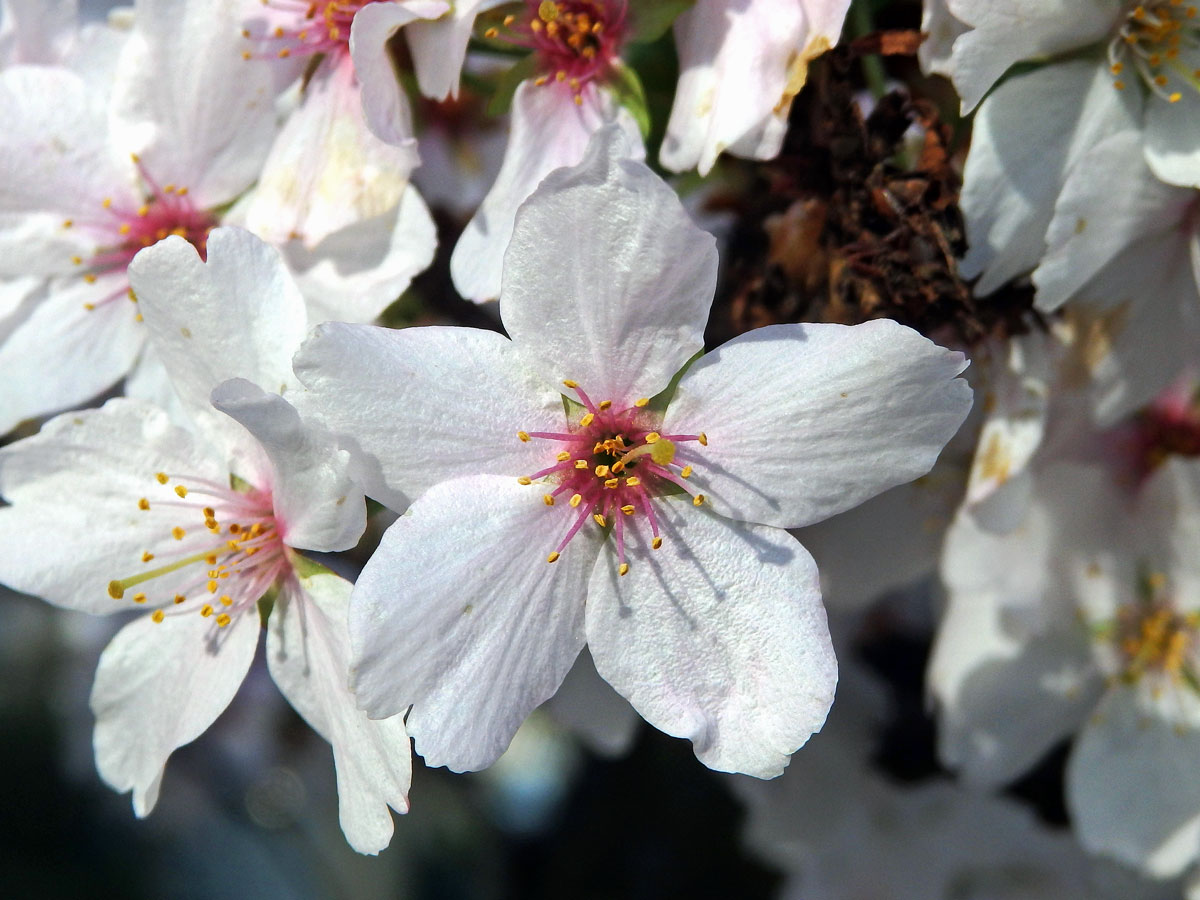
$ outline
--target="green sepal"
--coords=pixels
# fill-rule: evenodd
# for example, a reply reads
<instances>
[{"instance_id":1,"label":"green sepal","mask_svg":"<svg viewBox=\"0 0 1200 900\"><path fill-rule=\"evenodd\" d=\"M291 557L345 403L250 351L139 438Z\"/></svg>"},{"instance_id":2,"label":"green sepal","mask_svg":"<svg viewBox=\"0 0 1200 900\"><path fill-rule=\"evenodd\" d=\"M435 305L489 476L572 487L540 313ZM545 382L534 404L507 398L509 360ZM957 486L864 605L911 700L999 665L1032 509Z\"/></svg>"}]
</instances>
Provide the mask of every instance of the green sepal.
<instances>
[{"instance_id":1,"label":"green sepal","mask_svg":"<svg viewBox=\"0 0 1200 900\"><path fill-rule=\"evenodd\" d=\"M632 31L628 39L631 43L650 43L660 38L673 24L676 18L694 5L695 0L642 0L635 4L631 12Z\"/></svg>"},{"instance_id":2,"label":"green sepal","mask_svg":"<svg viewBox=\"0 0 1200 900\"><path fill-rule=\"evenodd\" d=\"M320 575L329 575L336 574L323 565L297 552L293 551L288 554L295 574L301 579L305 579Z\"/></svg>"},{"instance_id":3,"label":"green sepal","mask_svg":"<svg viewBox=\"0 0 1200 900\"><path fill-rule=\"evenodd\" d=\"M537 60L533 54L529 54L515 63L512 67L499 76L496 82L494 92L489 102L486 110L487 114L494 116L501 115L509 111L516 91L521 82L533 77L536 73Z\"/></svg>"},{"instance_id":4,"label":"green sepal","mask_svg":"<svg viewBox=\"0 0 1200 900\"><path fill-rule=\"evenodd\" d=\"M651 118L644 89L640 78L632 67L618 61L612 68L613 76L608 83L618 102L628 110L637 123L643 138L648 138L651 127Z\"/></svg>"}]
</instances>

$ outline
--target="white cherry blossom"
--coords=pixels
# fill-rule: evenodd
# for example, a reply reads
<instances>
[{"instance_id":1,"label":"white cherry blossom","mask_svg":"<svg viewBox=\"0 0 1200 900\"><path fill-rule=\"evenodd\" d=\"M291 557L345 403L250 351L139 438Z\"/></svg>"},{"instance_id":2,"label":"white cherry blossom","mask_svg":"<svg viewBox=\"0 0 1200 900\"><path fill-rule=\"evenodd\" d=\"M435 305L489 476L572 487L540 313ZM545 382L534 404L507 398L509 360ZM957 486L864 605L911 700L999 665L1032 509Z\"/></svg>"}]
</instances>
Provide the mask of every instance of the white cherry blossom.
<instances>
[{"instance_id":1,"label":"white cherry blossom","mask_svg":"<svg viewBox=\"0 0 1200 900\"><path fill-rule=\"evenodd\" d=\"M598 672L655 727L692 740L698 757L710 767L773 777L825 718L836 675L812 557L782 529L815 522L928 470L971 406L962 358L895 324L774 326L743 335L682 370L698 351L717 273L714 241L690 222L674 194L642 164L623 159L619 130L601 131L581 165L550 175L519 212L506 262L500 311L511 340L488 332L453 328L386 330L332 323L319 328L295 359L308 408L358 449L369 494L410 510L391 527L356 585L351 614L358 697L372 716L393 715L411 706L407 724L427 762L460 770L486 767L498 757L527 713L555 692L586 641Z\"/></svg>"}]
</instances>

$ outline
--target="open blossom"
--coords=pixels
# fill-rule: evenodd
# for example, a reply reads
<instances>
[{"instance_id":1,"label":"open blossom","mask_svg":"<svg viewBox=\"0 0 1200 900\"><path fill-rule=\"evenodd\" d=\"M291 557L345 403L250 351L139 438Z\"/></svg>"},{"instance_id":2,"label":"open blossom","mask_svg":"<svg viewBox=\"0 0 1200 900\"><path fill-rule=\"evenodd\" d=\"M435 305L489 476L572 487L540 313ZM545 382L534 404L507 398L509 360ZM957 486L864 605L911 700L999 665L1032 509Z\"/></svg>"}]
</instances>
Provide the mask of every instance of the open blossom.
<instances>
[{"instance_id":1,"label":"open blossom","mask_svg":"<svg viewBox=\"0 0 1200 900\"><path fill-rule=\"evenodd\" d=\"M1091 437L1092 447L1063 448L1035 468L1026 515L1007 531L987 531L968 514L961 514L949 533L942 568L950 598L931 664L929 683L940 707L942 756L973 782L996 786L1017 777L1064 737L1077 735L1067 771L1067 801L1083 845L1158 878L1173 877L1196 863L1200 818L1200 792L1188 769L1197 749L1200 642L1200 585L1195 550L1200 509L1200 470L1194 457L1200 446L1194 395L1173 392L1117 431Z\"/></svg>"},{"instance_id":2,"label":"open blossom","mask_svg":"<svg viewBox=\"0 0 1200 900\"><path fill-rule=\"evenodd\" d=\"M121 630L101 655L92 694L97 769L118 791L132 791L135 813L146 816L156 803L169 754L199 736L228 705L254 660L262 618L268 616L267 661L273 678L298 712L333 745L345 836L361 852L379 852L389 841L393 825L387 807L406 810L410 752L401 720L367 721L347 689L349 645L345 622L350 584L298 555L298 548L329 551L353 547L365 525L362 496L347 474L349 459L329 435L308 425L278 392L297 391L289 355L305 329L304 303L275 251L245 232L220 228L209 236L207 263L181 238L170 238L140 255L131 272L152 344L168 372L182 408L192 416L191 431L171 423L164 412L142 401L117 399L98 409L65 414L47 423L39 434L0 449L0 492L10 505L0 510L0 581L58 605L94 613L147 612Z\"/></svg>"},{"instance_id":3,"label":"open blossom","mask_svg":"<svg viewBox=\"0 0 1200 900\"><path fill-rule=\"evenodd\" d=\"M522 12L506 17L504 29L496 35L529 50L530 75L517 86L512 103L511 130L505 155L494 185L465 229L451 257L451 272L456 289L465 297L479 302L494 300L500 292L503 263L517 209L552 170L579 163L592 135L606 124L617 122L627 135L627 156L638 159L644 158L644 146L635 119L620 104L611 87L621 66L620 52L635 35L637 5L621 0L570 0L547 3L525 0Z\"/></svg>"},{"instance_id":4,"label":"open blossom","mask_svg":"<svg viewBox=\"0 0 1200 900\"><path fill-rule=\"evenodd\" d=\"M710 767L772 777L824 719L837 678L812 558L783 528L817 521L926 471L970 407L970 390L957 378L965 359L888 320L860 326L803 325L767 327L730 342L677 375L699 350L717 273L714 240L691 224L674 193L642 164L624 159L618 129L598 134L582 164L549 176L519 212L506 262L500 311L511 340L489 332L456 328L377 329L331 323L320 327L295 359L308 407L359 450L368 492L393 504L416 501L388 532L356 585L351 612L357 695L372 716L392 715L412 706L406 723L426 761L458 770L486 767L497 758L529 711L555 692L586 641L599 673L659 730L692 739L698 757Z\"/></svg>"},{"instance_id":5,"label":"open blossom","mask_svg":"<svg viewBox=\"0 0 1200 900\"><path fill-rule=\"evenodd\" d=\"M805 84L809 62L836 44L850 0L700 0L680 16L674 26L680 66L680 78L660 156L663 165L674 172L694 168L706 175L722 152L753 159L772 159L781 148L792 100Z\"/></svg>"}]
</instances>

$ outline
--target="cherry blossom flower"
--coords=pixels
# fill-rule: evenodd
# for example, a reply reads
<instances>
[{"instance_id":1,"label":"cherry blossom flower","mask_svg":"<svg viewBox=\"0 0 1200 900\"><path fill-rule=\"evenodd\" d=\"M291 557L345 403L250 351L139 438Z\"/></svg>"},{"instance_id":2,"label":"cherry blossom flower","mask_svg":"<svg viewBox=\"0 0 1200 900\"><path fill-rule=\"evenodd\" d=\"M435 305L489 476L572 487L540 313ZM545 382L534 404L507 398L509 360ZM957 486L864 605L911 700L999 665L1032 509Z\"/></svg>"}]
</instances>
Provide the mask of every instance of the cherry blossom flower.
<instances>
[{"instance_id":1,"label":"cherry blossom flower","mask_svg":"<svg viewBox=\"0 0 1200 900\"><path fill-rule=\"evenodd\" d=\"M1182 405L1169 397L1117 431L1091 436L1092 447L1061 448L1035 468L1025 516L1006 531L989 531L964 512L949 532L942 568L950 599L931 662L930 685L940 709L942 757L975 784L998 785L1015 778L1064 737L1078 735L1068 766L1067 800L1084 846L1159 878L1174 877L1196 862L1196 836L1200 827L1200 792L1185 766L1195 751L1200 593L1194 550L1200 518L1200 465L1191 458L1200 448L1194 396Z\"/></svg>"},{"instance_id":2,"label":"cherry blossom flower","mask_svg":"<svg viewBox=\"0 0 1200 900\"><path fill-rule=\"evenodd\" d=\"M527 713L555 692L586 641L598 672L656 728L692 740L698 757L710 767L774 777L826 716L836 675L812 558L783 528L815 522L928 470L971 406L961 357L888 320L860 326L785 325L753 331L687 366L699 350L717 273L714 240L691 223L673 192L643 165L624 158L620 130L600 131L581 165L549 175L518 214L506 262L500 311L511 341L494 333L458 328L377 329L331 323L320 327L295 358L308 409L358 449L367 492L395 506L415 500L388 532L356 585L351 612L357 695L372 716L393 715L411 706L407 724L427 762L458 770L484 768L498 757Z\"/></svg>"},{"instance_id":3,"label":"cherry blossom flower","mask_svg":"<svg viewBox=\"0 0 1200 900\"><path fill-rule=\"evenodd\" d=\"M792 101L805 83L809 62L836 44L849 6L849 0L700 0L680 16L674 26L680 66L680 77L660 156L663 165L674 172L694 168L706 175L722 152L753 159L774 159L781 147Z\"/></svg>"},{"instance_id":4,"label":"cherry blossom flower","mask_svg":"<svg viewBox=\"0 0 1200 900\"><path fill-rule=\"evenodd\" d=\"M151 341L171 378L183 408L193 414L191 431L171 423L164 412L140 400L114 399L101 408L58 416L34 436L0 449L0 491L10 505L0 510L0 581L59 605L98 614L148 611L122 629L102 653L90 702L97 719L94 743L99 774L117 791L132 791L136 815L146 816L157 802L166 761L175 749L199 736L228 705L253 662L262 618L267 617L267 660L273 678L293 706L334 748L345 836L359 852L375 853L387 845L393 828L387 806L406 811L410 761L407 738L400 718L368 722L346 687L349 649L345 620L350 584L297 554L297 549L337 551L354 545L366 524L362 496L347 475L348 457L327 434L306 424L280 393L297 391L289 359L305 328L304 303L276 252L245 232L217 228L209 237L207 263L188 242L175 236L140 254L131 271Z\"/></svg>"},{"instance_id":5,"label":"cherry blossom flower","mask_svg":"<svg viewBox=\"0 0 1200 900\"><path fill-rule=\"evenodd\" d=\"M620 103L611 85L624 71L619 54L634 34L636 8L624 0L568 0L560 2L525 1L525 12L506 17L503 33L495 35L530 50L530 74L516 88L512 103L511 130L508 145L495 183L462 234L450 261L454 286L464 297L479 302L493 300L499 295L504 256L518 208L551 170L579 163L592 135L605 124L617 122L627 135L627 156L641 160L645 151L636 120Z\"/></svg>"}]
</instances>

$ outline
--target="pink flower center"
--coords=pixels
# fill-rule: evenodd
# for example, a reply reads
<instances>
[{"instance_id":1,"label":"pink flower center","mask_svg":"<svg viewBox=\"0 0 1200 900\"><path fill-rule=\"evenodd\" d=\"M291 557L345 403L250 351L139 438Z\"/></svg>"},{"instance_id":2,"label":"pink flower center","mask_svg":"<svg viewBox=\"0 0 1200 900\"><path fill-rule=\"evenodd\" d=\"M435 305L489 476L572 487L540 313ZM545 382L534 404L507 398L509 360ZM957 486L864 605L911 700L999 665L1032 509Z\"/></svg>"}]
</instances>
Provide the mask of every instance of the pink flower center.
<instances>
[{"instance_id":1,"label":"pink flower center","mask_svg":"<svg viewBox=\"0 0 1200 900\"><path fill-rule=\"evenodd\" d=\"M202 258L206 258L207 235L218 222L211 214L198 208L191 198L187 187L168 184L160 186L150 175L135 154L133 158L144 186L143 202L136 207L115 203L110 196L103 199L100 211L82 218L64 220L64 228L80 228L94 235L97 246L90 257L74 256L71 262L80 270L82 279L90 284L109 274L124 274L135 255L141 250L171 235L183 237L197 248ZM123 277L121 285L103 296L84 304L89 311L123 296L136 300Z\"/></svg>"},{"instance_id":2,"label":"pink flower center","mask_svg":"<svg viewBox=\"0 0 1200 900\"><path fill-rule=\"evenodd\" d=\"M682 445L707 446L707 435L661 434L658 430L663 414L648 409L648 398L639 399L629 406L619 407L607 400L595 404L575 381L563 382L576 393L585 411L564 433L519 431L520 441L545 440L557 446L553 464L519 480L523 485L538 483L550 489L542 498L547 507L557 507L564 502L573 512L563 538L546 559L555 563L572 538L589 522L614 534L621 576L630 569L625 560L625 527L644 527L650 529L652 549L658 549L662 543L654 501L666 494L688 493L697 507L705 502L704 494L696 493L687 481L692 473L694 448Z\"/></svg>"},{"instance_id":3,"label":"pink flower center","mask_svg":"<svg viewBox=\"0 0 1200 900\"><path fill-rule=\"evenodd\" d=\"M1140 484L1172 456L1200 457L1200 397L1195 380L1190 377L1185 377L1162 393L1129 423L1118 427L1108 437L1109 445L1115 454L1115 461L1120 475L1134 484Z\"/></svg>"},{"instance_id":4,"label":"pink flower center","mask_svg":"<svg viewBox=\"0 0 1200 900\"><path fill-rule=\"evenodd\" d=\"M294 55L335 54L347 53L351 27L355 14L363 7L378 0L315 0L308 2L301 0L263 0L263 5L287 14L288 24L279 24L265 33L255 34L248 28L242 30L245 38L258 41L268 48L270 57L286 58ZM248 59L257 55L247 51L242 55Z\"/></svg>"},{"instance_id":5,"label":"pink flower center","mask_svg":"<svg viewBox=\"0 0 1200 900\"><path fill-rule=\"evenodd\" d=\"M492 28L485 35L492 38L500 37L513 44L529 48L535 54L540 75L534 82L541 86L553 82L566 84L574 94L576 104L582 104L581 91L590 82L605 77L619 57L619 51L626 34L627 0L526 0L527 12L524 16L508 15L503 22L504 30Z\"/></svg>"},{"instance_id":6,"label":"pink flower center","mask_svg":"<svg viewBox=\"0 0 1200 900\"><path fill-rule=\"evenodd\" d=\"M275 518L271 493L253 488L242 492L202 478L173 476L162 472L156 474L149 496L138 499L137 507L143 514L164 508L179 510L178 522L165 533L156 553L146 550L141 557L142 566L156 565L109 584L108 594L118 600L130 589L149 582L170 583L169 593L155 598L140 590L131 597L134 603L156 605L151 619L159 624L169 615L197 613L204 618L215 616L215 625L224 628L235 616L252 608L268 589L291 570L282 539L281 527Z\"/></svg>"}]
</instances>

